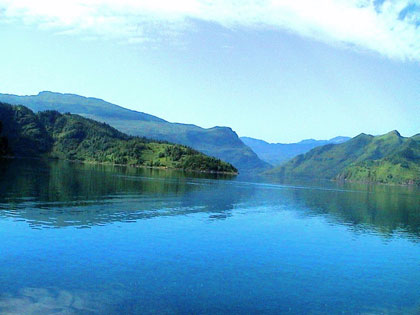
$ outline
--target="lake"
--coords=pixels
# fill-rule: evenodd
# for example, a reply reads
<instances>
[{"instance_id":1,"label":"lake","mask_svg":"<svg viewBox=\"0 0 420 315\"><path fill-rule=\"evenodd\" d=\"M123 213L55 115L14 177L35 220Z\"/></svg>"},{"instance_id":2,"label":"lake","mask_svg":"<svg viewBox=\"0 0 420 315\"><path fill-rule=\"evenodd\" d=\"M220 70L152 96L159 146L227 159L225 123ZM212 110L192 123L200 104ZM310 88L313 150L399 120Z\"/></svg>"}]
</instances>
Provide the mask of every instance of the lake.
<instances>
[{"instance_id":1,"label":"lake","mask_svg":"<svg viewBox=\"0 0 420 315\"><path fill-rule=\"evenodd\" d=\"M420 314L420 189L412 187L338 184L329 182L284 184L266 182L245 177L210 176L158 170L79 164L56 161L18 160L0 162L0 314L275 314Z\"/></svg>"}]
</instances>

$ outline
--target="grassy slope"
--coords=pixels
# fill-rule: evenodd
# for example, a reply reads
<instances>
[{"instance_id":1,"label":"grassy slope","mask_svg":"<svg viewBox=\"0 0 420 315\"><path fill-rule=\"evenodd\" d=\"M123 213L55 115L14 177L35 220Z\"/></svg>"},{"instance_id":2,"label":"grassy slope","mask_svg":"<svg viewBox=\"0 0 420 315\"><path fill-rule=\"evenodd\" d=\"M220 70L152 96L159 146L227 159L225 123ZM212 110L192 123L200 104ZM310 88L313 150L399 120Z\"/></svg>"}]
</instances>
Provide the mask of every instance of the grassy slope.
<instances>
[{"instance_id":1,"label":"grassy slope","mask_svg":"<svg viewBox=\"0 0 420 315\"><path fill-rule=\"evenodd\" d=\"M109 123L116 128L126 133L141 136L146 136L152 138L190 146L199 151L211 156L215 156L231 163L244 171L263 169L269 168L268 164L260 160L254 152L240 140L236 133L229 128L225 127L217 127L206 129L201 128L194 125L189 125L163 122L143 122L112 119L105 120L100 117L92 116L90 117Z\"/></svg>"},{"instance_id":2,"label":"grassy slope","mask_svg":"<svg viewBox=\"0 0 420 315\"><path fill-rule=\"evenodd\" d=\"M81 115L85 117L104 122L123 132L132 135L187 145L208 155L217 157L234 165L242 171L261 170L269 168L268 163L264 162L247 146L240 140L236 133L229 128L223 127L217 127L206 129L193 125L171 123L157 117L143 113L129 110L96 98L87 98L76 95L47 92L43 92L35 96L21 96L0 94L0 101L27 106L35 111L49 110L53 109L62 113L69 112Z\"/></svg>"},{"instance_id":3,"label":"grassy slope","mask_svg":"<svg viewBox=\"0 0 420 315\"><path fill-rule=\"evenodd\" d=\"M383 158L376 160L369 160L357 163L346 168L339 176L339 178L355 181L368 181L384 183L413 184L420 185L420 142L412 139L406 139L399 149Z\"/></svg>"},{"instance_id":4,"label":"grassy slope","mask_svg":"<svg viewBox=\"0 0 420 315\"><path fill-rule=\"evenodd\" d=\"M236 172L235 168L229 164L214 158L206 156L193 149L184 146L151 141L147 139L129 136L105 124L73 114L61 114L55 111L40 112L36 114L24 106L14 106L0 103L0 118L3 128L1 136L7 138L8 144L8 155L32 157L37 156L45 156L54 158L115 164L122 164L144 166L157 166L190 170L221 172Z\"/></svg>"},{"instance_id":5,"label":"grassy slope","mask_svg":"<svg viewBox=\"0 0 420 315\"><path fill-rule=\"evenodd\" d=\"M348 180L403 184L420 184L420 143L417 136L410 138L401 137L398 132L393 131L385 135L373 137L373 136L362 134L352 139L345 143L336 145L327 145L316 148L303 155L298 156L287 163L271 171L270 174L285 176L316 178L324 178L331 179L336 178Z\"/></svg>"}]
</instances>

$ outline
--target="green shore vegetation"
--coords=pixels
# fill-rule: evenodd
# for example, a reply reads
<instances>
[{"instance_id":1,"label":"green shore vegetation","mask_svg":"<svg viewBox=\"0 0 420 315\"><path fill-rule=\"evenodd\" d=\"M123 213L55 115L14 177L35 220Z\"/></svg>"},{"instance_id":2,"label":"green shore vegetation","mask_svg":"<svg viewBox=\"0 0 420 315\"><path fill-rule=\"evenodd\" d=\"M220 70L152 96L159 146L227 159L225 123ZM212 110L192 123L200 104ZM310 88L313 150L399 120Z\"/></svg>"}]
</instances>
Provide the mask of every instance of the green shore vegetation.
<instances>
[{"instance_id":1,"label":"green shore vegetation","mask_svg":"<svg viewBox=\"0 0 420 315\"><path fill-rule=\"evenodd\" d=\"M35 113L26 107L0 103L0 156L19 157L43 157L76 161L127 165L147 167L156 167L205 172L232 173L237 173L237 169L230 164L213 157L207 156L189 147L181 145L139 137L129 136L104 123L99 122L69 113L62 114L51 110Z\"/></svg>"},{"instance_id":2,"label":"green shore vegetation","mask_svg":"<svg viewBox=\"0 0 420 315\"><path fill-rule=\"evenodd\" d=\"M300 155L280 166L268 172L268 174L284 177L294 177L343 180L358 182L369 182L389 184L420 185L420 134L412 137L403 137L396 131L392 131L384 135L376 136L361 134L342 144L331 144L316 148L305 154Z\"/></svg>"}]
</instances>

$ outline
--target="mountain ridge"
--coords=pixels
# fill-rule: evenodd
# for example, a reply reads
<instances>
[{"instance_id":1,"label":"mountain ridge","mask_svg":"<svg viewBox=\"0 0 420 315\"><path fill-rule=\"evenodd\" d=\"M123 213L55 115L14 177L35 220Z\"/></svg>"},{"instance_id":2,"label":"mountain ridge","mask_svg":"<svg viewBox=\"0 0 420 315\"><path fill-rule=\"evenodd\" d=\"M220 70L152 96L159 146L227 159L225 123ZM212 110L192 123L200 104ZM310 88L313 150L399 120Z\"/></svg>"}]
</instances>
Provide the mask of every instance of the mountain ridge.
<instances>
[{"instance_id":1,"label":"mountain ridge","mask_svg":"<svg viewBox=\"0 0 420 315\"><path fill-rule=\"evenodd\" d=\"M420 138L416 135L409 137L403 137L398 131L394 130L383 135L375 136L362 133L346 142L339 144L329 144L315 148L304 154L299 155L288 162L266 173L268 174L285 177L300 177L324 179L336 179L363 182L374 182L390 184L409 184L420 185Z\"/></svg>"},{"instance_id":2,"label":"mountain ridge","mask_svg":"<svg viewBox=\"0 0 420 315\"><path fill-rule=\"evenodd\" d=\"M338 136L333 138L329 140L325 140L305 139L299 142L295 143L270 143L263 140L253 138L249 137L241 137L241 140L251 148L261 159L274 166L279 165L284 162L296 156L307 152L315 147L324 145L330 143L341 143L346 141L350 139L349 137Z\"/></svg>"},{"instance_id":3,"label":"mountain ridge","mask_svg":"<svg viewBox=\"0 0 420 315\"><path fill-rule=\"evenodd\" d=\"M138 166L157 167L219 173L237 173L236 169L231 165L187 147L170 143L158 142L147 139L127 135L108 125L74 114L62 114L57 111L42 111L35 113L25 106L0 103L0 156L5 157L43 157L77 161Z\"/></svg>"},{"instance_id":4,"label":"mountain ridge","mask_svg":"<svg viewBox=\"0 0 420 315\"><path fill-rule=\"evenodd\" d=\"M78 114L99 121L104 122L121 131L130 135L171 142L189 146L203 153L231 163L241 171L258 171L270 168L269 164L263 161L247 146L241 141L236 133L229 127L222 127L218 126L206 129L192 124L173 123L149 114L125 108L108 102L98 98L86 97L75 94L44 91L34 95L21 96L10 94L0 94L0 101L17 105L25 105L36 112L46 110L56 110L62 113L68 112Z\"/></svg>"}]
</instances>

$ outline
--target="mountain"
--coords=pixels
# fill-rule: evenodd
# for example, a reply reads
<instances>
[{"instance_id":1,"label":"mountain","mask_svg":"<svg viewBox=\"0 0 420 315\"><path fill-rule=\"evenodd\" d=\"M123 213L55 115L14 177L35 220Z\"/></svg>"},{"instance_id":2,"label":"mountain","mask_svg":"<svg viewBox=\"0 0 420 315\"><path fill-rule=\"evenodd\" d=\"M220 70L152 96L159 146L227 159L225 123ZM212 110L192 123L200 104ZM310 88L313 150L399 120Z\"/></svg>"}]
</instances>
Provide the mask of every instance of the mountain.
<instances>
[{"instance_id":1,"label":"mountain","mask_svg":"<svg viewBox=\"0 0 420 315\"><path fill-rule=\"evenodd\" d=\"M268 174L287 177L303 177L314 178L337 179L353 181L401 184L413 184L420 185L420 136L416 135L412 137L403 137L396 131L392 131L384 135L376 136L361 134L344 143L338 144L329 144L315 148L305 154L299 155L288 162L268 172Z\"/></svg>"},{"instance_id":2,"label":"mountain","mask_svg":"<svg viewBox=\"0 0 420 315\"><path fill-rule=\"evenodd\" d=\"M14 106L0 102L0 155L5 156L28 157L43 157L90 162L139 166L150 166L199 171L234 173L238 172L232 165L212 157L208 157L197 151L185 146L153 141L147 139L127 135L106 124L72 114L62 114L56 111L41 111L36 114L28 108L23 106Z\"/></svg>"},{"instance_id":3,"label":"mountain","mask_svg":"<svg viewBox=\"0 0 420 315\"><path fill-rule=\"evenodd\" d=\"M127 109L96 98L87 98L79 95L48 92L42 92L37 95L27 96L21 96L6 94L0 94L0 102L26 106L36 112L47 110L56 110L61 113L72 113L106 123L123 132L131 135L172 142L189 146L207 155L213 156L233 164L241 171L251 171L268 169L270 166L265 162L259 159L255 153L239 139L238 135L229 127L216 127L205 129L194 125L177 123L171 123L162 119L148 114Z\"/></svg>"},{"instance_id":4,"label":"mountain","mask_svg":"<svg viewBox=\"0 0 420 315\"><path fill-rule=\"evenodd\" d=\"M311 139L303 140L297 143L284 144L280 143L269 143L265 141L252 138L248 137L241 137L241 140L247 145L258 155L260 159L272 165L278 165L296 156L307 152L316 147L331 143L335 144L342 143L350 139L349 137L336 137L329 140L317 140Z\"/></svg>"}]
</instances>

